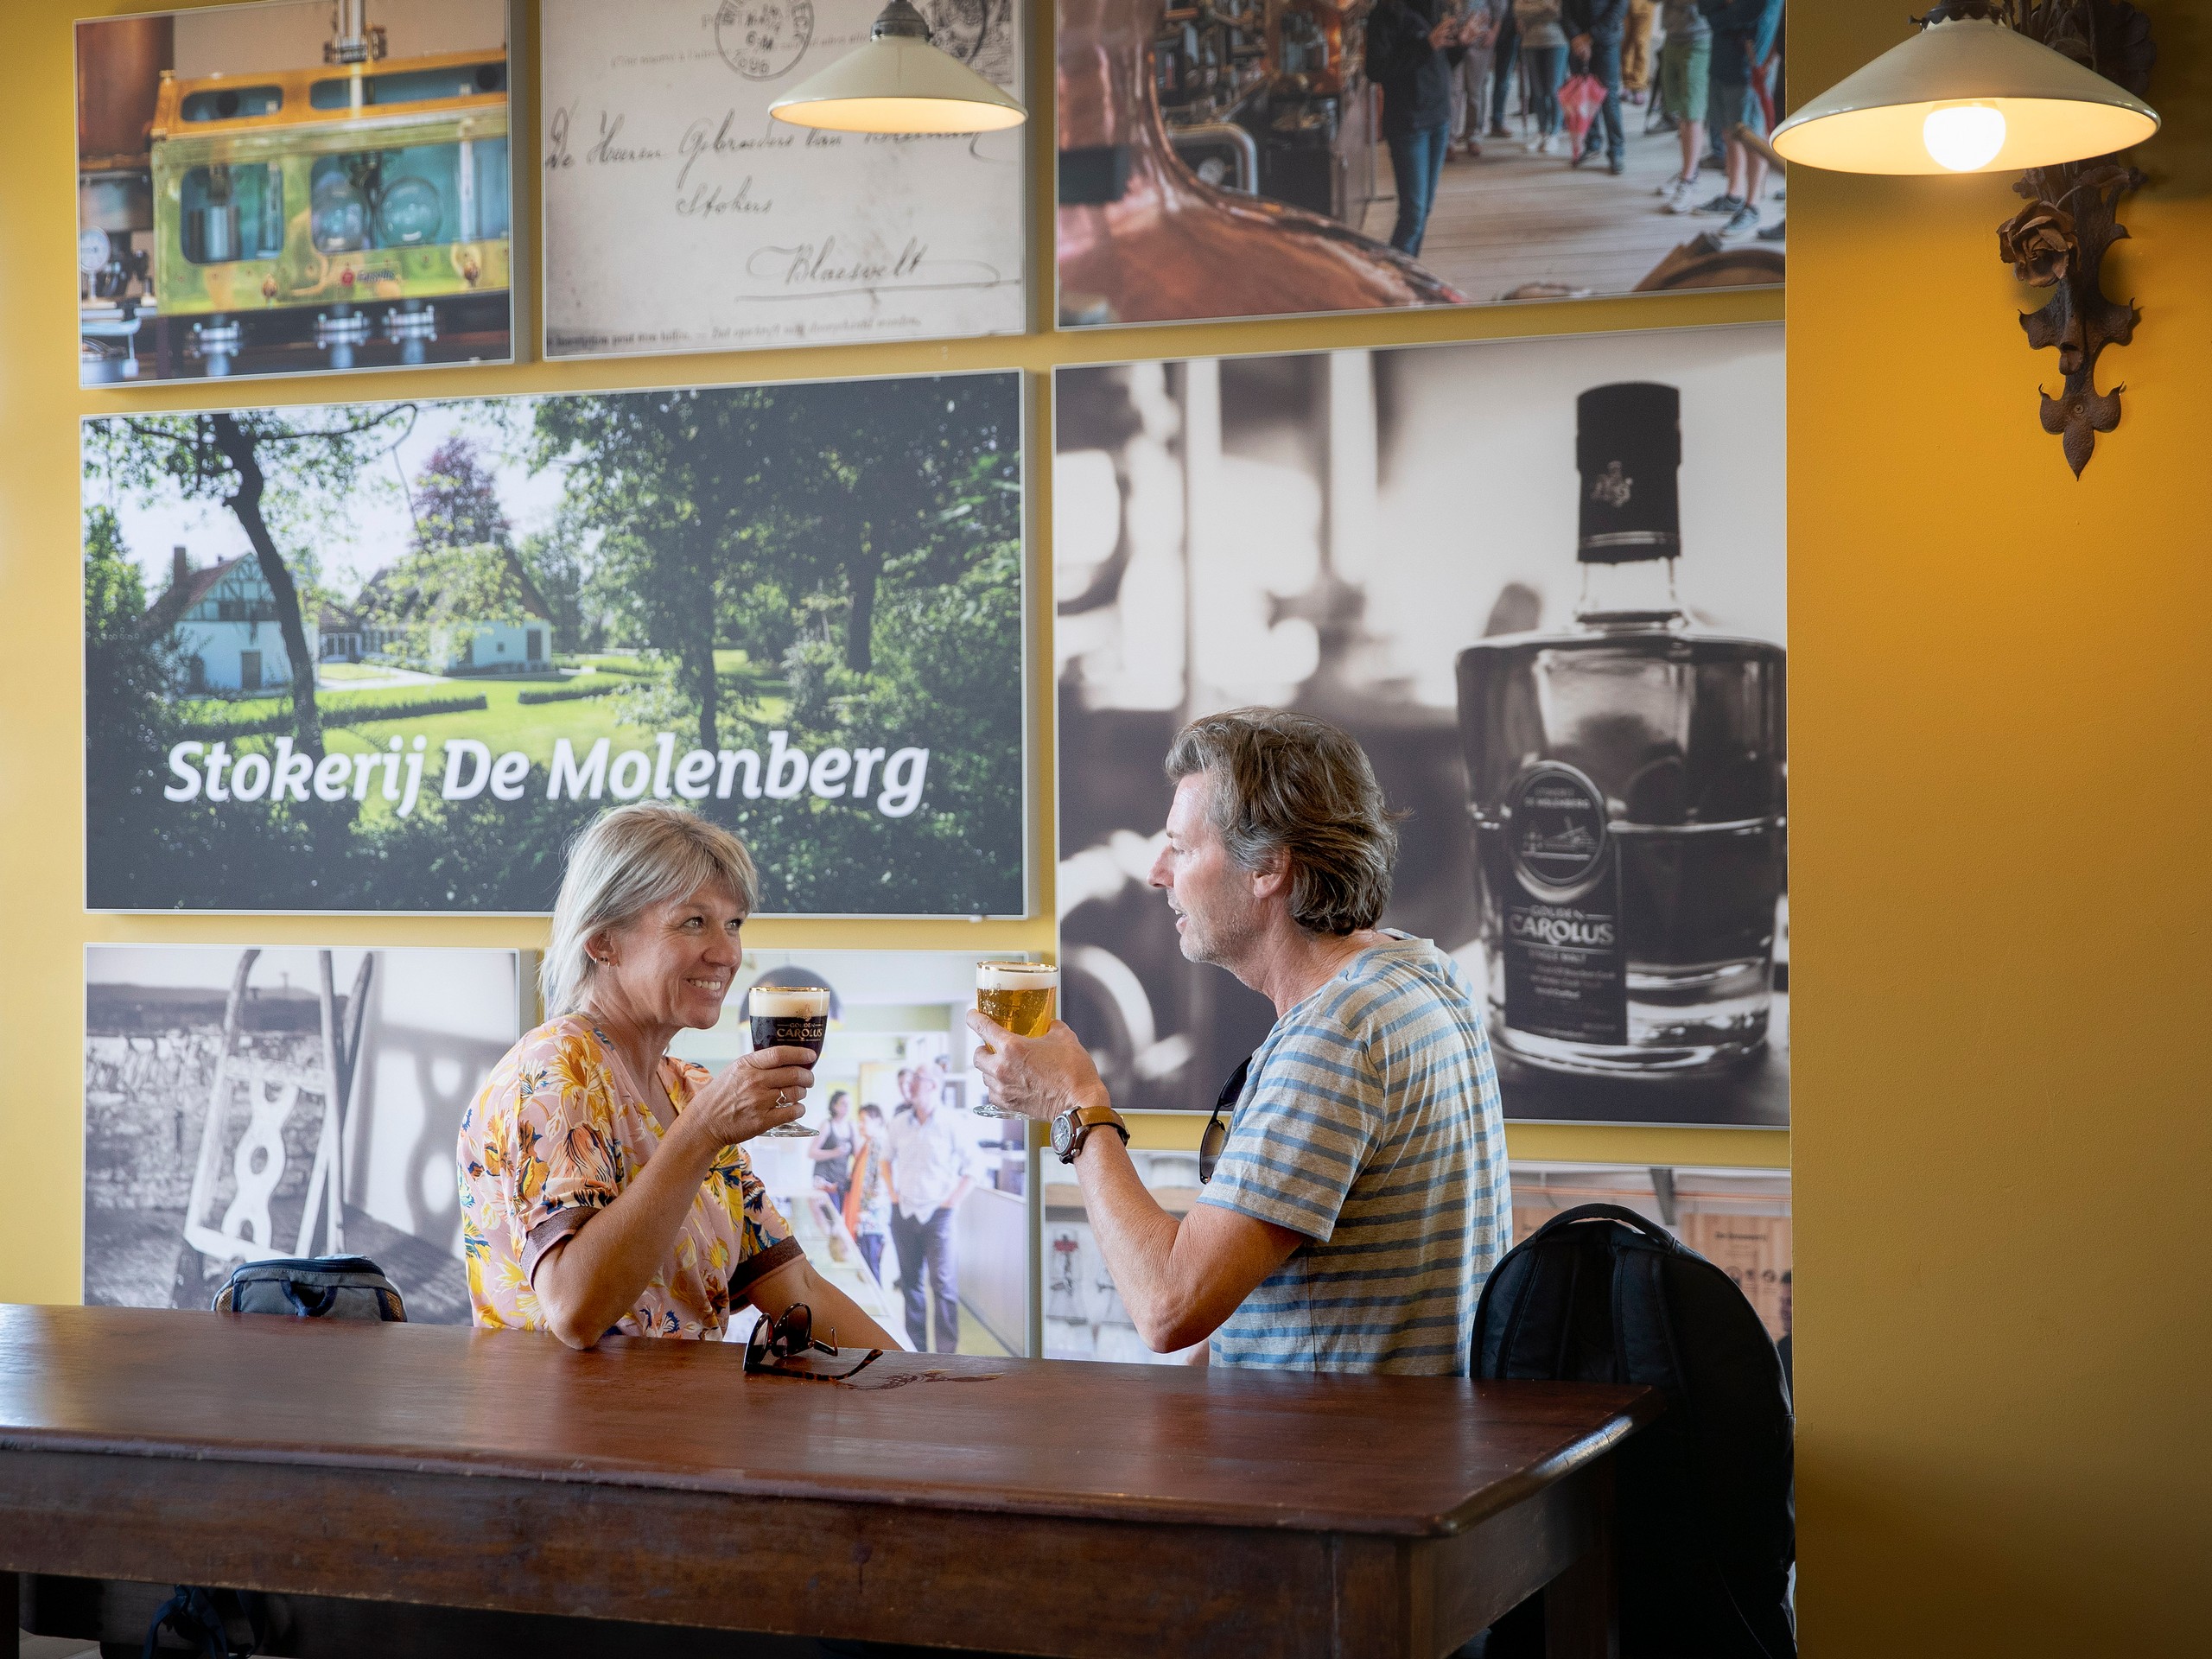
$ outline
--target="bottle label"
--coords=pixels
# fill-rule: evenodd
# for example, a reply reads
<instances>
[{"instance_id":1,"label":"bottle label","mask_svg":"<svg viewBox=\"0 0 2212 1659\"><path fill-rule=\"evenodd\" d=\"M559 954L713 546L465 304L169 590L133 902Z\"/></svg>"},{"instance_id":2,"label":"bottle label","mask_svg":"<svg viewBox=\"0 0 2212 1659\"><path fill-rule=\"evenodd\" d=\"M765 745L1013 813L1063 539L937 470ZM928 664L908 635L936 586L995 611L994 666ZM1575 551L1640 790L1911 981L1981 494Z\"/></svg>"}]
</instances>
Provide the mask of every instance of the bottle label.
<instances>
[{"instance_id":1,"label":"bottle label","mask_svg":"<svg viewBox=\"0 0 2212 1659\"><path fill-rule=\"evenodd\" d=\"M1502 942L1507 1024L1516 1030L1547 1039L1616 1046L1626 1044L1626 960L1620 912L1618 849L1610 832L1604 794L1589 778L1572 766L1545 761L1525 771L1506 795L1503 835L1494 841L1490 887L1502 902Z\"/></svg>"}]
</instances>

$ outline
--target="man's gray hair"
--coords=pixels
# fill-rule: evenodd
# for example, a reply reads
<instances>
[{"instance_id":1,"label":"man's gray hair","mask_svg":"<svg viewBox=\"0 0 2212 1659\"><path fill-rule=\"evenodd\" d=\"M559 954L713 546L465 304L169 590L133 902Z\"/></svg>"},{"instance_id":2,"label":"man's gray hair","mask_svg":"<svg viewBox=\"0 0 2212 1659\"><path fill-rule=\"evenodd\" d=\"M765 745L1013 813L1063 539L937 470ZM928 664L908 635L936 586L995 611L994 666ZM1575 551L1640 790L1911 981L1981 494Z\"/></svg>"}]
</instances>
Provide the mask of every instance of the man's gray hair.
<instances>
[{"instance_id":1,"label":"man's gray hair","mask_svg":"<svg viewBox=\"0 0 2212 1659\"><path fill-rule=\"evenodd\" d=\"M1291 879L1289 912L1300 927L1337 937L1376 925L1389 899L1399 839L1368 758L1354 739L1332 724L1306 715L1269 709L1247 707L1194 720L1178 734L1165 763L1170 782L1204 772L1212 780L1209 816L1233 861L1249 871L1266 868L1278 853L1287 856Z\"/></svg>"},{"instance_id":2,"label":"man's gray hair","mask_svg":"<svg viewBox=\"0 0 2212 1659\"><path fill-rule=\"evenodd\" d=\"M683 899L712 884L724 887L748 916L759 902L756 868L741 842L728 830L671 803L643 802L606 810L573 842L539 976L547 1018L575 1011L581 1004L597 967L586 948L595 933L622 926L656 904Z\"/></svg>"}]
</instances>

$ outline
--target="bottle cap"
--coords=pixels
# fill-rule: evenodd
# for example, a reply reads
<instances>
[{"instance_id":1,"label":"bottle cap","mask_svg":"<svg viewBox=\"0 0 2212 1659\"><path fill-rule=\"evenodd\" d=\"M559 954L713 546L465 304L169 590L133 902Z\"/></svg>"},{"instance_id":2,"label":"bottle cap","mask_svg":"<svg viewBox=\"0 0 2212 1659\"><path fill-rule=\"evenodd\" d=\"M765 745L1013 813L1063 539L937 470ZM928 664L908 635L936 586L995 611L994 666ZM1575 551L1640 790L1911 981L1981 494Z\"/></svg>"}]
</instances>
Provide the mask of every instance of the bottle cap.
<instances>
[{"instance_id":1,"label":"bottle cap","mask_svg":"<svg viewBox=\"0 0 2212 1659\"><path fill-rule=\"evenodd\" d=\"M1600 385L1584 391L1578 400L1578 466L1580 473L1580 560L1585 563L1624 563L1676 557L1680 551L1678 480L1681 452L1679 389L1662 384L1633 382Z\"/></svg>"}]
</instances>

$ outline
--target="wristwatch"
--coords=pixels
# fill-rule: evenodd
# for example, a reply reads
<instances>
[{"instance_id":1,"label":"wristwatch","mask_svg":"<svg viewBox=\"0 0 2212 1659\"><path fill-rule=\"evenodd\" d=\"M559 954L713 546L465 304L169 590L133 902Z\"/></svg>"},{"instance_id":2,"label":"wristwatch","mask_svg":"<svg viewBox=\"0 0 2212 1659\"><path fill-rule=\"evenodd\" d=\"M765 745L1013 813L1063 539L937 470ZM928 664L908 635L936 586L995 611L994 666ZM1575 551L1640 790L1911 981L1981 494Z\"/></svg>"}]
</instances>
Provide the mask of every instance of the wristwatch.
<instances>
[{"instance_id":1,"label":"wristwatch","mask_svg":"<svg viewBox=\"0 0 2212 1659\"><path fill-rule=\"evenodd\" d=\"M1105 1125L1119 1133L1125 1146L1130 1137L1124 1121L1110 1105L1096 1105L1071 1108L1053 1118L1051 1123L1051 1146L1064 1164L1072 1164L1090 1131Z\"/></svg>"}]
</instances>

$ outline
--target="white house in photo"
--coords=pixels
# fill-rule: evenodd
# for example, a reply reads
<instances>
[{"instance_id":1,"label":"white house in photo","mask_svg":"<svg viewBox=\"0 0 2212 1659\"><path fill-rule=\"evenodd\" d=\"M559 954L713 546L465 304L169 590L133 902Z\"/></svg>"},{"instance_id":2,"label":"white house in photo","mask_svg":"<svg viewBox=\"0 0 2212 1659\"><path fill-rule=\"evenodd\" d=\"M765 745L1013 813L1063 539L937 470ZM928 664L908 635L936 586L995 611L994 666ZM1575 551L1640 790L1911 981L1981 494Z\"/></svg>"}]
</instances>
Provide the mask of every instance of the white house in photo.
<instances>
[{"instance_id":1,"label":"white house in photo","mask_svg":"<svg viewBox=\"0 0 2212 1659\"><path fill-rule=\"evenodd\" d=\"M495 621L469 621L440 625L430 631L428 647L421 661L412 661L410 628L363 622L334 607L325 607L321 620L319 659L323 662L401 661L423 671L446 675L511 672L545 673L551 671L552 632L550 625L535 617Z\"/></svg>"},{"instance_id":2,"label":"white house in photo","mask_svg":"<svg viewBox=\"0 0 2212 1659\"><path fill-rule=\"evenodd\" d=\"M474 620L442 626L432 632L431 652L435 671L448 673L544 672L550 668L551 628L538 618L525 616L504 620Z\"/></svg>"},{"instance_id":3,"label":"white house in photo","mask_svg":"<svg viewBox=\"0 0 2212 1659\"><path fill-rule=\"evenodd\" d=\"M294 669L282 638L275 597L253 556L248 554L194 570L184 547L174 549L170 587L148 611L149 626L165 635L184 661L189 690L198 692L249 693L290 686ZM311 663L318 648L318 629L303 620Z\"/></svg>"}]
</instances>

